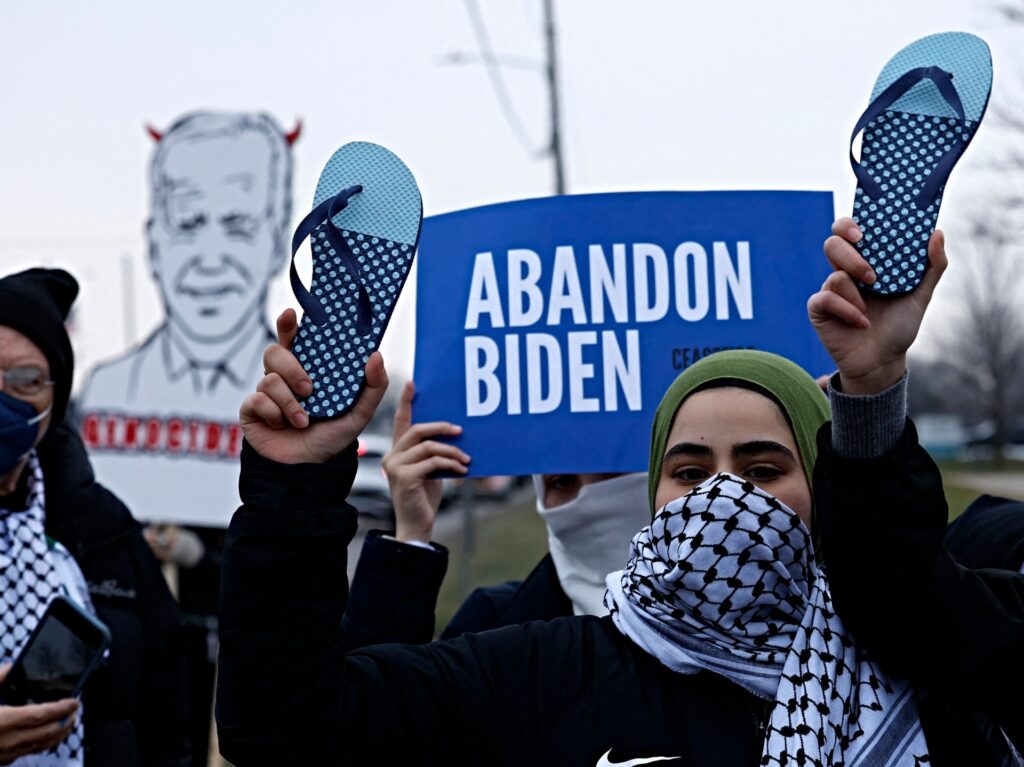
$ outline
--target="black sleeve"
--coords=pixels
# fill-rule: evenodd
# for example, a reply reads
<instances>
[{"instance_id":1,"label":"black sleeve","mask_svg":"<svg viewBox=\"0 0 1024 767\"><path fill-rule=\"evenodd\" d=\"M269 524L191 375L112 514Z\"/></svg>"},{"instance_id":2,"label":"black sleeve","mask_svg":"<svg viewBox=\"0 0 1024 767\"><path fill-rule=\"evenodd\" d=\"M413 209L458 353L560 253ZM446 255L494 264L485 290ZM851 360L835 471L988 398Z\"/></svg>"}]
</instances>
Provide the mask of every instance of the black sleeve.
<instances>
[{"instance_id":1,"label":"black sleeve","mask_svg":"<svg viewBox=\"0 0 1024 767\"><path fill-rule=\"evenodd\" d=\"M502 622L502 616L522 583L518 581L508 581L503 583L474 589L458 609L441 634L441 639L450 639L466 634L490 630L509 624Z\"/></svg>"},{"instance_id":2,"label":"black sleeve","mask_svg":"<svg viewBox=\"0 0 1024 767\"><path fill-rule=\"evenodd\" d=\"M879 459L847 460L833 453L828 423L818 433L819 455L814 474L814 494L828 575L837 610L861 643L884 664L916 683L952 696L968 696L999 719L1016 707L1024 676L1024 575L1006 570L964 568L956 562L942 545L948 517L941 476L933 461L919 444L914 426L909 421L897 449Z\"/></svg>"},{"instance_id":3,"label":"black sleeve","mask_svg":"<svg viewBox=\"0 0 1024 767\"><path fill-rule=\"evenodd\" d=\"M347 604L346 549L356 530L356 511L344 503L357 467L354 448L325 465L282 465L265 460L244 444L240 485L243 505L231 520L225 552L221 599L220 667L216 708L221 754L239 767L260 764L341 764L478 763L497 753L506 763L532 763L535 745L543 740L545 728L563 716L569 702L582 700L593 683L594 642L580 637L593 624L573 619L522 626L421 646L381 645L346 654L341 621Z\"/></svg>"},{"instance_id":4,"label":"black sleeve","mask_svg":"<svg viewBox=\"0 0 1024 767\"><path fill-rule=\"evenodd\" d=\"M1020 571L1024 562L1024 502L984 494L976 499L948 528L945 539L945 546L959 563L970 568L994 568Z\"/></svg>"},{"instance_id":5,"label":"black sleeve","mask_svg":"<svg viewBox=\"0 0 1024 767\"><path fill-rule=\"evenodd\" d=\"M365 539L353 579L343 622L345 646L350 650L382 643L424 644L433 640L437 597L447 569L448 549L435 544L432 550L388 539L381 531L371 531Z\"/></svg>"},{"instance_id":6,"label":"black sleeve","mask_svg":"<svg viewBox=\"0 0 1024 767\"><path fill-rule=\"evenodd\" d=\"M138 741L139 763L156 767L169 767L188 764L191 758L189 738L189 717L180 621L178 609L152 551L138 529L134 535L131 544L137 568L137 585L142 612L145 650L139 683L139 711L136 723Z\"/></svg>"},{"instance_id":7,"label":"black sleeve","mask_svg":"<svg viewBox=\"0 0 1024 767\"><path fill-rule=\"evenodd\" d=\"M474 590L457 612L441 635L443 639L535 620L551 620L573 614L572 604L562 589L551 554L546 554L523 581L510 581Z\"/></svg>"}]
</instances>

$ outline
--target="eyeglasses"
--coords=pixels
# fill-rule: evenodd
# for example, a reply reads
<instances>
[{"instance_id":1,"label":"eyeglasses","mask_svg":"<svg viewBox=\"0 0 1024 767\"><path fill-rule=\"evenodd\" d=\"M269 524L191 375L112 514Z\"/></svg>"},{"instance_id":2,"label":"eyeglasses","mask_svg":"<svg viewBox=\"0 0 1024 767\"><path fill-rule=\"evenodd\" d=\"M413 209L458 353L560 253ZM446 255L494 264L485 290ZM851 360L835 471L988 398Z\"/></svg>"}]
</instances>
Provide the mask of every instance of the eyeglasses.
<instances>
[{"instance_id":1,"label":"eyeglasses","mask_svg":"<svg viewBox=\"0 0 1024 767\"><path fill-rule=\"evenodd\" d=\"M55 381L48 379L44 370L36 366L21 366L4 369L0 367L0 390L16 395L30 397L37 395L46 387L55 385Z\"/></svg>"}]
</instances>

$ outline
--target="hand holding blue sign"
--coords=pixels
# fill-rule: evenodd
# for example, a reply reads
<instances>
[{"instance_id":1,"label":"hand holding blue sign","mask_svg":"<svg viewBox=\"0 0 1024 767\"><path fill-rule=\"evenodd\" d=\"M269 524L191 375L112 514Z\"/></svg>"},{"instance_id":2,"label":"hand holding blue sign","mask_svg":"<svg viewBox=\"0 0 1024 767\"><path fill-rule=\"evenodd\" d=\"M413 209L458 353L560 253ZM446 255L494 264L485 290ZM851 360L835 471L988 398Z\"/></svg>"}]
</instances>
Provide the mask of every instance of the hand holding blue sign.
<instances>
[{"instance_id":1,"label":"hand holding blue sign","mask_svg":"<svg viewBox=\"0 0 1024 767\"><path fill-rule=\"evenodd\" d=\"M381 463L388 479L391 497L395 512L395 538L400 541L430 542L435 519L442 499L442 480L436 478L436 472L447 472L458 476L466 473L471 458L456 446L438 441L437 437L455 437L462 433L462 427L446 422L411 424L415 385L408 381L402 392L394 421L393 446Z\"/></svg>"},{"instance_id":2,"label":"hand holding blue sign","mask_svg":"<svg viewBox=\"0 0 1024 767\"><path fill-rule=\"evenodd\" d=\"M352 409L337 419L317 422L311 425L308 416L295 397L312 391L312 382L291 350L298 328L295 312L290 309L281 314L277 322L278 344L269 345L264 355L265 375L258 384L256 393L249 395L242 404L239 418L246 440L260 455L271 460L288 464L325 462L353 443L372 418L386 391L388 382L382 356L377 352L370 356L365 369L366 385Z\"/></svg>"},{"instance_id":3,"label":"hand holding blue sign","mask_svg":"<svg viewBox=\"0 0 1024 767\"><path fill-rule=\"evenodd\" d=\"M839 369L843 391L850 394L869 394L881 392L899 380L906 370L906 352L916 338L927 307L947 264L943 232L935 231L928 243L928 266L917 290L895 297L866 295L857 289L856 280L869 284L874 281L870 266L854 246L861 238L859 229L851 218L841 218L833 224L833 235L825 243L825 252L835 271L827 278L821 289L807 301L808 315L822 342Z\"/></svg>"}]
</instances>

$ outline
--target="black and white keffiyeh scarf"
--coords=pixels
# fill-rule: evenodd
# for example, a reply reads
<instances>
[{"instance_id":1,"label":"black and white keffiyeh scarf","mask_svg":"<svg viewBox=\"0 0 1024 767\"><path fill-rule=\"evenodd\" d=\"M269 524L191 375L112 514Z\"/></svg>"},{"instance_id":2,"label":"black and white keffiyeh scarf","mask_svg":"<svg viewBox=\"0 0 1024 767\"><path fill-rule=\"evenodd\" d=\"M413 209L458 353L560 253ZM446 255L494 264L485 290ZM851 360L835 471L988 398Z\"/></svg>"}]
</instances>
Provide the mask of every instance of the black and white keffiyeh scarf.
<instances>
[{"instance_id":1,"label":"black and white keffiyeh scarf","mask_svg":"<svg viewBox=\"0 0 1024 767\"><path fill-rule=\"evenodd\" d=\"M45 532L45 503L43 474L34 451L25 470L28 474L28 501L24 510L5 510L0 499L0 663L11 663L17 656L51 600L58 595L64 593L87 608L91 608L81 571L65 549L59 544L49 541ZM83 764L83 727L80 709L75 727L66 739L48 752L21 757L12 763L15 767L74 767Z\"/></svg>"},{"instance_id":2,"label":"black and white keffiyeh scarf","mask_svg":"<svg viewBox=\"0 0 1024 767\"><path fill-rule=\"evenodd\" d=\"M795 513L751 483L727 474L718 474L687 495L667 505L633 538L631 559L624 570L609 575L607 600L615 625L627 637L672 670L685 674L706 670L721 674L758 696L775 701L766 731L761 765L917 766L930 762L912 691L906 682L887 676L854 644L833 608L825 574L814 560L813 545L805 526Z\"/></svg>"}]
</instances>

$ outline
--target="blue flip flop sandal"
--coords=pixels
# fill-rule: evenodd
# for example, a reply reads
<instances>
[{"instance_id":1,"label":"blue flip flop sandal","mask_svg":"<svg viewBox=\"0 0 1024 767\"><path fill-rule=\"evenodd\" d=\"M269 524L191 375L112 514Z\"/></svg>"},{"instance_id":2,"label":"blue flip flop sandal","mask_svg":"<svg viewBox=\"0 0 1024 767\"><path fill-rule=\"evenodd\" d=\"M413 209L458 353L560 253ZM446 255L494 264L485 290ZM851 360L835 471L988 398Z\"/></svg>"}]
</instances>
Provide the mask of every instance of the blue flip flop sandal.
<instances>
[{"instance_id":1,"label":"blue flip flop sandal","mask_svg":"<svg viewBox=\"0 0 1024 767\"><path fill-rule=\"evenodd\" d=\"M952 32L927 36L902 49L888 63L876 81L869 106L857 122L851 137L850 161L858 181L853 214L864 236L856 246L875 272L878 280L864 290L891 296L909 292L920 283L928 262L927 243L935 228L946 180L977 131L988 103L992 80L992 58L987 43L972 34ZM861 161L853 157L852 142L863 129Z\"/></svg>"},{"instance_id":2,"label":"blue flip flop sandal","mask_svg":"<svg viewBox=\"0 0 1024 767\"><path fill-rule=\"evenodd\" d=\"M422 222L422 203L418 187L409 169L390 151L372 143L354 142L339 148L325 166L316 189L313 209L298 226L292 239L291 285L304 314L292 349L313 382L313 392L302 402L311 420L340 417L354 406L364 385L364 369L369 356L378 348L413 262ZM312 242L313 274L309 291L301 283L295 265L295 253L308 236Z\"/></svg>"}]
</instances>

